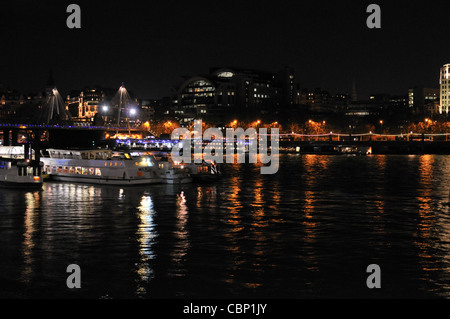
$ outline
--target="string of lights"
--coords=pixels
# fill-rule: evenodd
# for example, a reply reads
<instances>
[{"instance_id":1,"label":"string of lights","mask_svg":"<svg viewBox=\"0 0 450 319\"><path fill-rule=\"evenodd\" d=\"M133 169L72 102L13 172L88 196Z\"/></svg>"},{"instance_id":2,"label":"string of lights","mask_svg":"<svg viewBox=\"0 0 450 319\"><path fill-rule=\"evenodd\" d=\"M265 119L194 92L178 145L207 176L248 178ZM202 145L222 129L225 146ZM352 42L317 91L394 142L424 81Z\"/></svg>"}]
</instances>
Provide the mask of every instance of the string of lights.
<instances>
[{"instance_id":1,"label":"string of lights","mask_svg":"<svg viewBox=\"0 0 450 319\"><path fill-rule=\"evenodd\" d=\"M395 137L416 136L446 136L450 135L450 132L444 133L417 133L413 132L396 134L382 134L370 132L366 133L334 133L334 132L319 134L305 134L290 132L292 133L281 133L277 135L282 136L287 136L310 137L324 137L335 136L339 137L343 136L346 137L350 136L355 137L367 136L390 137ZM275 135L270 133L268 134L264 134L258 133L258 135L265 135L270 136Z\"/></svg>"},{"instance_id":2,"label":"string of lights","mask_svg":"<svg viewBox=\"0 0 450 319\"><path fill-rule=\"evenodd\" d=\"M386 137L394 137L417 136L446 136L450 135L450 132L438 133L420 133L412 131L408 133L390 134L383 134L371 132L363 133L339 133L333 132L318 134L305 134L292 132L290 133L279 133L278 136L310 137L328 137L332 136L341 137L346 137L350 136L355 137L369 136ZM128 127L108 126L77 125L63 125L41 124L22 124L0 123L0 128L12 128L27 129L38 128L49 129L47 128L56 129L88 129L111 130L128 130ZM275 134L269 133L265 134L259 133L257 135L262 135L271 136Z\"/></svg>"}]
</instances>

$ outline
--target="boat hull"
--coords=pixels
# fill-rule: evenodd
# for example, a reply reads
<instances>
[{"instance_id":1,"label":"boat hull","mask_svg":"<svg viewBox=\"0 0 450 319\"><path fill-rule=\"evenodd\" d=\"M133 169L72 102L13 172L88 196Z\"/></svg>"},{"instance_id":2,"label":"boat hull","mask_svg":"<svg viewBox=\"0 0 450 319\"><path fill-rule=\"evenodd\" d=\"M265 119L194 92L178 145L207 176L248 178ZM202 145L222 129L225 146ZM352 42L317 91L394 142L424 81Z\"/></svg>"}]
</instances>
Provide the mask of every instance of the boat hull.
<instances>
[{"instance_id":1,"label":"boat hull","mask_svg":"<svg viewBox=\"0 0 450 319\"><path fill-rule=\"evenodd\" d=\"M42 188L43 183L41 182L20 182L4 181L0 181L0 188L4 188L25 189L37 189Z\"/></svg>"},{"instance_id":2,"label":"boat hull","mask_svg":"<svg viewBox=\"0 0 450 319\"><path fill-rule=\"evenodd\" d=\"M183 184L190 183L194 180L190 177L186 177L180 178L175 177L173 178L165 178L163 181L168 184Z\"/></svg>"},{"instance_id":3,"label":"boat hull","mask_svg":"<svg viewBox=\"0 0 450 319\"><path fill-rule=\"evenodd\" d=\"M144 185L161 183L161 179L157 178L147 179L129 179L107 178L92 178L84 176L76 177L78 176L69 176L55 175L51 174L49 179L56 181L79 183L97 184L100 185L115 185L119 186L138 185Z\"/></svg>"},{"instance_id":4,"label":"boat hull","mask_svg":"<svg viewBox=\"0 0 450 319\"><path fill-rule=\"evenodd\" d=\"M221 176L220 174L193 174L191 175L194 181L201 182L210 182L218 180Z\"/></svg>"}]
</instances>

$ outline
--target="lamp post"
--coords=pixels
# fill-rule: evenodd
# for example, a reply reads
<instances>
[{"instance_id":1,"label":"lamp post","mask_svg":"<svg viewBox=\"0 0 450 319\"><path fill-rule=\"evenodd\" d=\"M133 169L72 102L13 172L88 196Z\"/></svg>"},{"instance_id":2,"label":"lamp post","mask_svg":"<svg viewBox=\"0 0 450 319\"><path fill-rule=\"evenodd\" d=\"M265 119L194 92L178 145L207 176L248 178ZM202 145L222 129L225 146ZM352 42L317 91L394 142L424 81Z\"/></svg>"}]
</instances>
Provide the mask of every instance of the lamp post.
<instances>
[{"instance_id":1,"label":"lamp post","mask_svg":"<svg viewBox=\"0 0 450 319\"><path fill-rule=\"evenodd\" d=\"M103 118L104 118L105 123L106 125L108 120L109 106L105 104L101 106L101 113Z\"/></svg>"}]
</instances>

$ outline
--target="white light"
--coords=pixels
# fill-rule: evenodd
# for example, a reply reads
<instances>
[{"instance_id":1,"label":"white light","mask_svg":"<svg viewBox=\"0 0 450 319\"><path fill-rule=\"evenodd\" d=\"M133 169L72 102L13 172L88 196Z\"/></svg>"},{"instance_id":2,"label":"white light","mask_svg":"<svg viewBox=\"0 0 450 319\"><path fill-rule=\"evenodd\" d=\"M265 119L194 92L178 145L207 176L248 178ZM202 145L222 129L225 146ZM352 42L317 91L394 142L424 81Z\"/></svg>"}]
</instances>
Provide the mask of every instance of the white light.
<instances>
[{"instance_id":1,"label":"white light","mask_svg":"<svg viewBox=\"0 0 450 319\"><path fill-rule=\"evenodd\" d=\"M109 106L104 105L102 108L103 111L106 112L107 112L109 108L107 107Z\"/></svg>"},{"instance_id":2,"label":"white light","mask_svg":"<svg viewBox=\"0 0 450 319\"><path fill-rule=\"evenodd\" d=\"M134 116L134 114L135 116L137 112L136 109L130 109L130 115Z\"/></svg>"}]
</instances>

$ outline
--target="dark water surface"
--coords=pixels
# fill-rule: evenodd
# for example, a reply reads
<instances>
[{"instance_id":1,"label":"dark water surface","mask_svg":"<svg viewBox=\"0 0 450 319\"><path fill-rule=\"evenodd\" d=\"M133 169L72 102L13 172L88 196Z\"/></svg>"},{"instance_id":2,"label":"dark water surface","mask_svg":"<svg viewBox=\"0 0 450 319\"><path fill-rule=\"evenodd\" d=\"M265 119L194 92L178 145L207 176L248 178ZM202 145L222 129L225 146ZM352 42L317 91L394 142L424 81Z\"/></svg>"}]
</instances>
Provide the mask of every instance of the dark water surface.
<instances>
[{"instance_id":1,"label":"dark water surface","mask_svg":"<svg viewBox=\"0 0 450 319\"><path fill-rule=\"evenodd\" d=\"M259 167L253 164L226 165L227 176L220 181L206 184L162 185L123 188L52 182L46 183L41 191L0 190L0 298L289 298L448 298L450 291L450 219L449 213L450 157L433 155L411 156L361 156L281 155L280 169L276 175L261 175ZM66 284L68 264L78 264L81 269L81 289L69 289ZM381 269L381 289L368 289L366 267L377 263Z\"/></svg>"}]
</instances>

